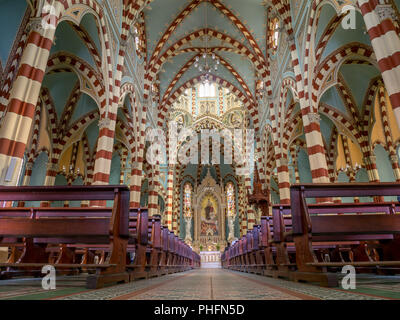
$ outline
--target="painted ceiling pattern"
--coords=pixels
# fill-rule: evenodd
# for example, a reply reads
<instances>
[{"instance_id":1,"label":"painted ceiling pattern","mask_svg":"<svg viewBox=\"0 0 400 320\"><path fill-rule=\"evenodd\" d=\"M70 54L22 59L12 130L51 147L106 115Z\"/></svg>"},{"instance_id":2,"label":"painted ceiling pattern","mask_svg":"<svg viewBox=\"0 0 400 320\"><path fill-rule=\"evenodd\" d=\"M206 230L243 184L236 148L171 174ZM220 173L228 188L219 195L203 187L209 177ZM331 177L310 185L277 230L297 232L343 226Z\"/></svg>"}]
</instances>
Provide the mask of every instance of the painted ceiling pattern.
<instances>
[{"instance_id":1,"label":"painted ceiling pattern","mask_svg":"<svg viewBox=\"0 0 400 320\"><path fill-rule=\"evenodd\" d=\"M256 67L248 56L253 55L263 62L266 50L266 31L267 21L264 7L260 1L243 1L239 0L221 1L196 1L167 0L163 1L152 1L144 11L146 24L147 50L148 61L152 66L156 57L174 49L175 54L168 57L161 67L157 76L160 83L160 91L162 95L166 92L180 69L197 55L205 50L207 40L209 49L217 54L224 63L215 75L229 81L243 92L247 91L254 96L257 77ZM176 89L189 80L202 75L192 64L174 85ZM193 34L206 29L212 30L208 39L203 35ZM190 41L180 44L185 37L190 37ZM242 83L239 82L235 73L240 76Z\"/></svg>"}]
</instances>

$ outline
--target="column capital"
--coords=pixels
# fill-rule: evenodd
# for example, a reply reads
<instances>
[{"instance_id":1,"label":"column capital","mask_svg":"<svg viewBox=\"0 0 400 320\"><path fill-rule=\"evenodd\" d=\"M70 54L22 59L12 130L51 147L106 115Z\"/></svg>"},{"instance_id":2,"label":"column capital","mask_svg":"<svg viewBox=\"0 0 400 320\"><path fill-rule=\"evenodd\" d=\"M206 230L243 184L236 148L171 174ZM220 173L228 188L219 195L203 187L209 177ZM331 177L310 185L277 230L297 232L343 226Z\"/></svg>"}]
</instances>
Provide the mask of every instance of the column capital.
<instances>
[{"instance_id":1,"label":"column capital","mask_svg":"<svg viewBox=\"0 0 400 320\"><path fill-rule=\"evenodd\" d=\"M120 38L119 45L120 43L120 47L125 49L126 48L128 44L128 40L123 40L125 39Z\"/></svg>"},{"instance_id":2,"label":"column capital","mask_svg":"<svg viewBox=\"0 0 400 320\"><path fill-rule=\"evenodd\" d=\"M32 162L26 162L25 166L26 170L32 170L32 169L34 165L34 163Z\"/></svg>"},{"instance_id":3,"label":"column capital","mask_svg":"<svg viewBox=\"0 0 400 320\"><path fill-rule=\"evenodd\" d=\"M149 107L151 100L150 98L144 99L143 97L139 97L139 102L140 100L141 105L145 105L145 106Z\"/></svg>"},{"instance_id":4,"label":"column capital","mask_svg":"<svg viewBox=\"0 0 400 320\"><path fill-rule=\"evenodd\" d=\"M397 20L397 16L391 4L380 4L376 6L375 10L378 15L380 19L380 21L383 21L387 19Z\"/></svg>"},{"instance_id":5,"label":"column capital","mask_svg":"<svg viewBox=\"0 0 400 320\"><path fill-rule=\"evenodd\" d=\"M41 33L44 31L43 24L43 19L40 17L33 17L29 19L29 20L26 27L28 32L36 31L40 33Z\"/></svg>"},{"instance_id":6,"label":"column capital","mask_svg":"<svg viewBox=\"0 0 400 320\"><path fill-rule=\"evenodd\" d=\"M395 154L391 155L390 156L391 162L394 163L398 163L399 161L399 157Z\"/></svg>"},{"instance_id":7,"label":"column capital","mask_svg":"<svg viewBox=\"0 0 400 320\"><path fill-rule=\"evenodd\" d=\"M291 34L289 34L287 35L289 43L290 42L294 42L295 41L295 37L293 33ZM282 29L283 31L283 28Z\"/></svg>"},{"instance_id":8,"label":"column capital","mask_svg":"<svg viewBox=\"0 0 400 320\"><path fill-rule=\"evenodd\" d=\"M279 159L280 164L283 165L288 166L289 164L289 162L287 158L283 158Z\"/></svg>"},{"instance_id":9,"label":"column capital","mask_svg":"<svg viewBox=\"0 0 400 320\"><path fill-rule=\"evenodd\" d=\"M104 128L109 128L111 124L111 120L107 118L103 118L105 119L100 119L98 122L98 126L100 130Z\"/></svg>"},{"instance_id":10,"label":"column capital","mask_svg":"<svg viewBox=\"0 0 400 320\"><path fill-rule=\"evenodd\" d=\"M376 156L374 155L370 155L366 160L370 162L370 164L376 164Z\"/></svg>"},{"instance_id":11,"label":"column capital","mask_svg":"<svg viewBox=\"0 0 400 320\"><path fill-rule=\"evenodd\" d=\"M317 122L319 123L321 119L320 114L316 113L309 113L306 115L310 123L314 123Z\"/></svg>"},{"instance_id":12,"label":"column capital","mask_svg":"<svg viewBox=\"0 0 400 320\"><path fill-rule=\"evenodd\" d=\"M47 171L52 171L57 172L59 168L59 165L56 163L48 162L50 163L47 163L46 167Z\"/></svg>"}]
</instances>

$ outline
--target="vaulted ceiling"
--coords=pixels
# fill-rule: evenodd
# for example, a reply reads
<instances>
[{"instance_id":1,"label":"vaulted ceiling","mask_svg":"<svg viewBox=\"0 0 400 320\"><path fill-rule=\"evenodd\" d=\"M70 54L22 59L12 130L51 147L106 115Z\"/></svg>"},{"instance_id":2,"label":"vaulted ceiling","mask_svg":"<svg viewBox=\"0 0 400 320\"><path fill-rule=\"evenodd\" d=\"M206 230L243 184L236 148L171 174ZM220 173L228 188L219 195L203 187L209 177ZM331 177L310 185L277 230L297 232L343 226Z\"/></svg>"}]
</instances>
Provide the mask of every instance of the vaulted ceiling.
<instances>
[{"instance_id":1,"label":"vaulted ceiling","mask_svg":"<svg viewBox=\"0 0 400 320\"><path fill-rule=\"evenodd\" d=\"M194 67L194 58L203 52L206 47L206 33L208 37L208 48L220 58L221 64L217 72L213 70L212 74L230 83L238 89L250 100L255 100L255 83L265 69L266 35L267 24L265 7L261 4L261 0L154 0L144 9L144 15L146 30L147 61L156 74L152 80L158 80L161 100L168 94L175 91L181 86L187 82L202 75L200 71Z\"/></svg>"}]
</instances>

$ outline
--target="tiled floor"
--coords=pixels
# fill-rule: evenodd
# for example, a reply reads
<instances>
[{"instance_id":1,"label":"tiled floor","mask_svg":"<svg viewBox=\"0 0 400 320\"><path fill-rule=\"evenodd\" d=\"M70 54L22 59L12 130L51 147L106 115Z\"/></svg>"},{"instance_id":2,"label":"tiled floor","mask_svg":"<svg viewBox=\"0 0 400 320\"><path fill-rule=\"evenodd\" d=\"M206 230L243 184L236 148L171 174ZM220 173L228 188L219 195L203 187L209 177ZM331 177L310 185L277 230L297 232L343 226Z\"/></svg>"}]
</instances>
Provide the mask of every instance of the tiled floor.
<instances>
[{"instance_id":1,"label":"tiled floor","mask_svg":"<svg viewBox=\"0 0 400 320\"><path fill-rule=\"evenodd\" d=\"M162 277L139 281L97 290L86 290L82 278L67 279L63 278L57 279L57 289L53 291L45 291L41 289L41 283L40 279L0 281L0 299L41 299L82 300L108 300L112 299L121 300L299 300L303 299L308 300L316 299L329 300L365 300L388 299L400 299L400 281L395 279L371 277L361 278L358 282L357 290L347 291L336 288L323 288L307 284L260 276L252 274L241 273L217 269L201 269L179 274L173 274Z\"/></svg>"}]
</instances>

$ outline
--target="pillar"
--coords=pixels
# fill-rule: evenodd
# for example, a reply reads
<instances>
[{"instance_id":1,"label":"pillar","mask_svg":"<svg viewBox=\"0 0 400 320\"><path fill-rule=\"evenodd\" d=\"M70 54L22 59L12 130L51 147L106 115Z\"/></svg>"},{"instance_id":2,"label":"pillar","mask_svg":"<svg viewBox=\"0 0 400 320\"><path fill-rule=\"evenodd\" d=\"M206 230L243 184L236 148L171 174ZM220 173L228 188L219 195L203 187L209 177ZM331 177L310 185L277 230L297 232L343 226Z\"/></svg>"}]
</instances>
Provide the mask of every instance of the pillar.
<instances>
[{"instance_id":1,"label":"pillar","mask_svg":"<svg viewBox=\"0 0 400 320\"><path fill-rule=\"evenodd\" d=\"M396 182L400 182L400 174L399 163L399 159L397 155L395 154L390 155L390 157L394 174L396 181Z\"/></svg>"},{"instance_id":2,"label":"pillar","mask_svg":"<svg viewBox=\"0 0 400 320\"><path fill-rule=\"evenodd\" d=\"M400 39L392 20L395 15L394 11L390 4L384 5L380 5L378 0L358 0L358 4L361 10L367 29L378 63L385 85L389 95L398 126L400 127L400 62L398 58L400 51Z\"/></svg>"},{"instance_id":3,"label":"pillar","mask_svg":"<svg viewBox=\"0 0 400 320\"><path fill-rule=\"evenodd\" d=\"M318 103L315 101L307 101L305 97L305 91L303 81L302 71L300 66L298 54L295 41L294 34L290 33L288 37L291 52L292 62L296 79L296 84L302 116L303 124L307 147L313 183L330 183L328 168L323 140L320 127L320 117L318 113L318 105L312 105Z\"/></svg>"},{"instance_id":4,"label":"pillar","mask_svg":"<svg viewBox=\"0 0 400 320\"><path fill-rule=\"evenodd\" d=\"M276 161L277 163L278 180L280 197L280 203L283 204L290 204L290 178L289 171L288 160L286 157L282 157Z\"/></svg>"},{"instance_id":5,"label":"pillar","mask_svg":"<svg viewBox=\"0 0 400 320\"><path fill-rule=\"evenodd\" d=\"M112 157L113 152L116 118L110 111L107 116L110 118L104 118L99 120L98 124L99 128L99 135L96 153L95 158L94 168L93 179L92 185L105 185L109 183Z\"/></svg>"},{"instance_id":6,"label":"pillar","mask_svg":"<svg viewBox=\"0 0 400 320\"><path fill-rule=\"evenodd\" d=\"M139 136L137 137L138 143L136 150L136 154L132 154L132 168L130 182L130 208L140 208L140 202L141 190L143 171L144 155L145 139L146 135L145 133L147 113L147 109L146 105L150 102L145 101L142 107L141 118L139 125L139 131L138 129Z\"/></svg>"},{"instance_id":7,"label":"pillar","mask_svg":"<svg viewBox=\"0 0 400 320\"><path fill-rule=\"evenodd\" d=\"M247 210L247 230L249 230L253 229L253 227L256 221L255 220L255 215L253 206L249 204L248 197L248 196L251 192L251 179L250 177L246 177L245 179L245 183L246 189L245 187L244 194L245 192L244 200Z\"/></svg>"},{"instance_id":8,"label":"pillar","mask_svg":"<svg viewBox=\"0 0 400 320\"><path fill-rule=\"evenodd\" d=\"M372 155L372 152L370 151L366 153L365 152L363 158L366 169L368 174L369 180L371 182L380 182L379 174L377 169L376 162L376 156Z\"/></svg>"},{"instance_id":9,"label":"pillar","mask_svg":"<svg viewBox=\"0 0 400 320\"><path fill-rule=\"evenodd\" d=\"M0 185L7 185L14 186L18 183L17 179L23 162L23 157L28 140L38 98L42 82L44 77L48 59L53 42L58 18L53 19L55 24L50 27L43 28L41 18L32 18L29 24L30 31L25 49L22 55L20 64L16 78L11 89L9 102L4 120L0 129ZM53 3L57 12L60 12L62 4L58 1ZM7 170L11 170L8 175ZM53 21L45 21L49 23Z\"/></svg>"},{"instance_id":10,"label":"pillar","mask_svg":"<svg viewBox=\"0 0 400 320\"><path fill-rule=\"evenodd\" d=\"M44 183L44 186L54 186L57 173L58 173L58 164L56 164L50 161L47 165L46 170L46 175ZM50 206L50 202L46 201L42 201L40 205L43 207L48 207Z\"/></svg>"},{"instance_id":11,"label":"pillar","mask_svg":"<svg viewBox=\"0 0 400 320\"><path fill-rule=\"evenodd\" d=\"M295 177L295 183L298 184L300 183L300 177L298 168L298 164L296 160L293 164L293 166Z\"/></svg>"},{"instance_id":12,"label":"pillar","mask_svg":"<svg viewBox=\"0 0 400 320\"><path fill-rule=\"evenodd\" d=\"M385 93L385 88L380 85L378 94L379 96L379 102L381 113L385 139L386 143L388 149L393 172L397 182L400 182L400 172L398 158L396 150L393 143L393 137L389 121L388 111L386 101Z\"/></svg>"},{"instance_id":13,"label":"pillar","mask_svg":"<svg viewBox=\"0 0 400 320\"><path fill-rule=\"evenodd\" d=\"M167 193L166 214L166 224L168 228L168 229L172 230L173 209L173 201L174 181L174 165L173 167L172 165L168 167L167 186Z\"/></svg>"},{"instance_id":14,"label":"pillar","mask_svg":"<svg viewBox=\"0 0 400 320\"><path fill-rule=\"evenodd\" d=\"M136 161L132 163L131 177L130 182L130 207L133 208L140 208L141 185L142 184L143 164L143 158L142 161Z\"/></svg>"},{"instance_id":15,"label":"pillar","mask_svg":"<svg viewBox=\"0 0 400 320\"><path fill-rule=\"evenodd\" d=\"M302 118L306 140L312 178L313 183L330 183L328 168L326 159L325 150L320 127L320 115L316 113L307 113L307 110Z\"/></svg>"},{"instance_id":16,"label":"pillar","mask_svg":"<svg viewBox=\"0 0 400 320\"><path fill-rule=\"evenodd\" d=\"M156 174L156 170L153 170L153 174L152 175L150 180L149 178L149 183L148 204L149 216L151 216L159 214L158 203L158 197L157 184L156 179L157 181L158 177Z\"/></svg>"}]
</instances>

